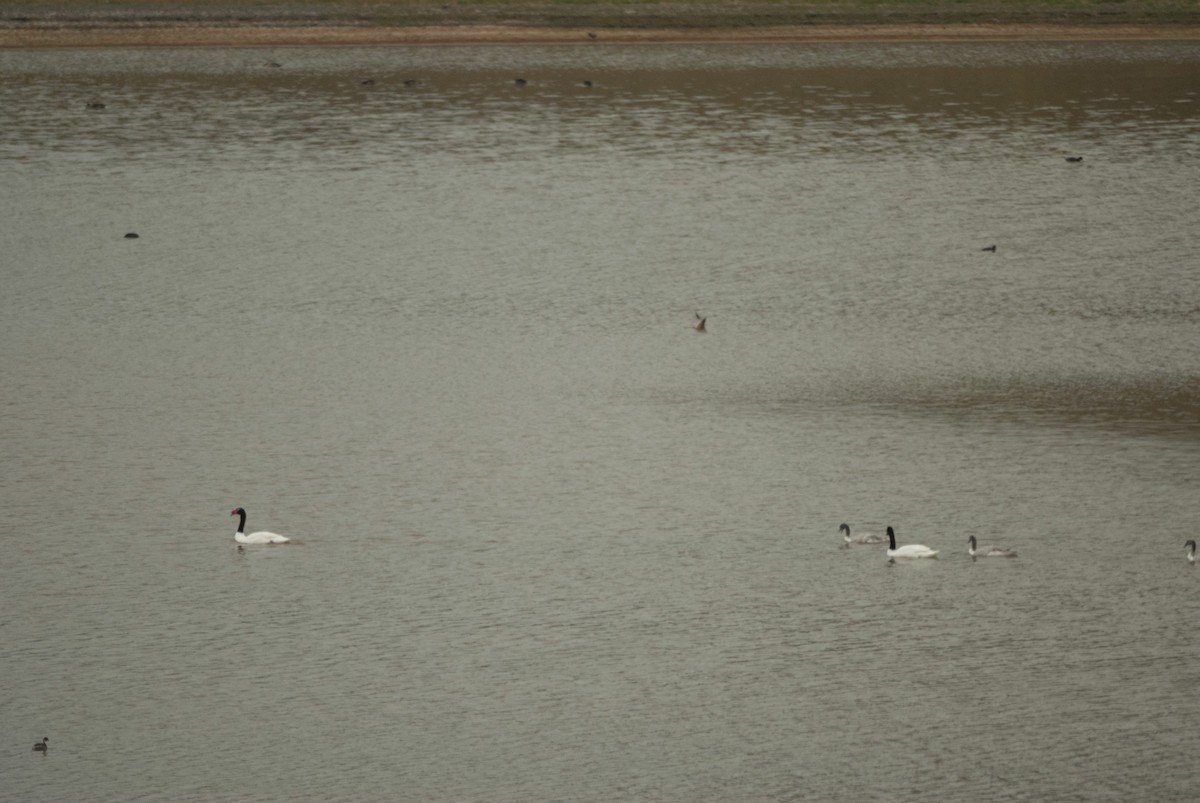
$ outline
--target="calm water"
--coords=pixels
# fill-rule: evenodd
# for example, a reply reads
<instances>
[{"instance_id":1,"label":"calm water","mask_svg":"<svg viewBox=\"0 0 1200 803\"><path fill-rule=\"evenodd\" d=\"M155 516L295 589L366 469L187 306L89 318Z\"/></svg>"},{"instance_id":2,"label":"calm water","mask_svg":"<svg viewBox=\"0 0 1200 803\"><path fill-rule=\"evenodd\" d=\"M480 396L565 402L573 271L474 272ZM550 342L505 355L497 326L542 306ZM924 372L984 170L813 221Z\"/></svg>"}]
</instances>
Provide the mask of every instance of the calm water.
<instances>
[{"instance_id":1,"label":"calm water","mask_svg":"<svg viewBox=\"0 0 1200 803\"><path fill-rule=\"evenodd\" d=\"M1200 461L1200 46L1193 43L0 51L0 266L2 460L0 550L0 797L17 800L1193 800L1200 781L1200 577L1184 559L1183 541L1195 537ZM879 547L840 548L840 522L942 549L942 560L890 566ZM293 546L236 551L229 509L246 506L250 527L292 535ZM1019 549L1018 560L970 561L966 536Z\"/></svg>"}]
</instances>

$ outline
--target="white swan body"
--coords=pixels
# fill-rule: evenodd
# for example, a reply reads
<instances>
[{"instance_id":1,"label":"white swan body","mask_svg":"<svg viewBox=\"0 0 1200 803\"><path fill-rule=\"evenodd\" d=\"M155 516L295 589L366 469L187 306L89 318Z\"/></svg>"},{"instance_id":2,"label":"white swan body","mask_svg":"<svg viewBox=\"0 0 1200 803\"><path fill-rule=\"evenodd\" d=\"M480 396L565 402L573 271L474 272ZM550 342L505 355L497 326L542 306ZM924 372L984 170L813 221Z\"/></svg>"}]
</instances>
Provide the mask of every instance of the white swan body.
<instances>
[{"instance_id":1,"label":"white swan body","mask_svg":"<svg viewBox=\"0 0 1200 803\"><path fill-rule=\"evenodd\" d=\"M1196 561L1196 551L1197 545L1195 540L1189 540L1184 544L1187 549L1186 557L1189 563L1194 564Z\"/></svg>"},{"instance_id":2,"label":"white swan body","mask_svg":"<svg viewBox=\"0 0 1200 803\"><path fill-rule=\"evenodd\" d=\"M843 536L844 541L846 545L857 544L879 544L886 543L886 537L877 533L859 533L856 535L852 535L848 524L844 523L839 526L839 531Z\"/></svg>"},{"instance_id":3,"label":"white swan body","mask_svg":"<svg viewBox=\"0 0 1200 803\"><path fill-rule=\"evenodd\" d=\"M286 537L272 532L262 531L246 534L244 530L246 518L246 513L244 509L239 507L234 509L230 514L240 516L237 532L235 534L235 541L239 544L279 544L288 543L290 539Z\"/></svg>"},{"instance_id":4,"label":"white swan body","mask_svg":"<svg viewBox=\"0 0 1200 803\"><path fill-rule=\"evenodd\" d=\"M889 544L887 551L888 558L936 558L939 552L923 545L911 544L902 546L897 549L894 531L892 527L888 525L887 533Z\"/></svg>"},{"instance_id":5,"label":"white swan body","mask_svg":"<svg viewBox=\"0 0 1200 803\"><path fill-rule=\"evenodd\" d=\"M994 546L977 547L976 539L973 535L968 538L968 554L973 558L1000 557L1009 558L1013 558L1017 557L1017 551L1012 549L1002 548Z\"/></svg>"}]
</instances>

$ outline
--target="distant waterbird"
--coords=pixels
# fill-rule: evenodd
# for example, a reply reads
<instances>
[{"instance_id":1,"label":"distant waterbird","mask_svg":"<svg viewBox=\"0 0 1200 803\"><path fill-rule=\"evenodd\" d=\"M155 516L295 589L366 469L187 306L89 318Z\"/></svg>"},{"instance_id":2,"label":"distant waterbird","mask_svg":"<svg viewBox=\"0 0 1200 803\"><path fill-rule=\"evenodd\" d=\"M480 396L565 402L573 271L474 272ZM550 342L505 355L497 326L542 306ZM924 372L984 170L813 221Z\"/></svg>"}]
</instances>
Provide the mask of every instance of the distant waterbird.
<instances>
[{"instance_id":1,"label":"distant waterbird","mask_svg":"<svg viewBox=\"0 0 1200 803\"><path fill-rule=\"evenodd\" d=\"M1194 564L1196 560L1196 549L1197 545L1195 540L1189 540L1185 542L1185 548L1187 549L1186 558L1190 564Z\"/></svg>"},{"instance_id":2,"label":"distant waterbird","mask_svg":"<svg viewBox=\"0 0 1200 803\"><path fill-rule=\"evenodd\" d=\"M968 553L972 559L979 558L996 557L1013 558L1017 557L1017 551L1012 549L1003 548L994 546L985 546L978 549L976 539L973 535L968 538Z\"/></svg>"},{"instance_id":3,"label":"distant waterbird","mask_svg":"<svg viewBox=\"0 0 1200 803\"><path fill-rule=\"evenodd\" d=\"M693 325L696 332L706 333L706 317L702 317L697 311L695 314L696 323Z\"/></svg>"},{"instance_id":4,"label":"distant waterbird","mask_svg":"<svg viewBox=\"0 0 1200 803\"><path fill-rule=\"evenodd\" d=\"M235 534L235 541L240 545L248 544L252 545L265 544L281 544L288 543L290 539L282 535L266 531L259 531L248 534L244 533L246 518L246 512L243 508L239 507L234 509L230 514L240 516L237 532Z\"/></svg>"},{"instance_id":5,"label":"distant waterbird","mask_svg":"<svg viewBox=\"0 0 1200 803\"><path fill-rule=\"evenodd\" d=\"M48 737L44 737L40 742L34 742L32 749L34 751L44 752L48 751Z\"/></svg>"},{"instance_id":6,"label":"distant waterbird","mask_svg":"<svg viewBox=\"0 0 1200 803\"><path fill-rule=\"evenodd\" d=\"M881 544L887 542L886 536L876 533L859 533L855 535L851 535L851 530L848 524L842 523L839 527L839 531L843 536L845 545L857 544L861 545L874 544Z\"/></svg>"},{"instance_id":7,"label":"distant waterbird","mask_svg":"<svg viewBox=\"0 0 1200 803\"><path fill-rule=\"evenodd\" d=\"M889 544L887 554L889 558L917 559L922 558L936 558L939 552L924 545L910 544L898 547L896 545L895 534L892 526L888 526L886 530Z\"/></svg>"}]
</instances>

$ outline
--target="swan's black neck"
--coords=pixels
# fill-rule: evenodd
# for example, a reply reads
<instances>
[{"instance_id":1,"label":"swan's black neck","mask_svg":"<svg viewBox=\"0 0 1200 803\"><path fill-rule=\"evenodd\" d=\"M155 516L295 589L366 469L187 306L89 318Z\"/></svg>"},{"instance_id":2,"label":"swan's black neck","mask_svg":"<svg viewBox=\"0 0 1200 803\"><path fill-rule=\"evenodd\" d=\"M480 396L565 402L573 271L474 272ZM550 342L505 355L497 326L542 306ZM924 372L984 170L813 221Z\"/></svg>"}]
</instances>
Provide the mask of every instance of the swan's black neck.
<instances>
[{"instance_id":1,"label":"swan's black neck","mask_svg":"<svg viewBox=\"0 0 1200 803\"><path fill-rule=\"evenodd\" d=\"M887 534L889 541L889 549L894 551L896 549L896 545L893 527L889 526L887 528Z\"/></svg>"},{"instance_id":2,"label":"swan's black neck","mask_svg":"<svg viewBox=\"0 0 1200 803\"><path fill-rule=\"evenodd\" d=\"M246 519L246 513L243 508L238 508L235 513L239 515L239 523L237 533L244 533L244 527Z\"/></svg>"}]
</instances>

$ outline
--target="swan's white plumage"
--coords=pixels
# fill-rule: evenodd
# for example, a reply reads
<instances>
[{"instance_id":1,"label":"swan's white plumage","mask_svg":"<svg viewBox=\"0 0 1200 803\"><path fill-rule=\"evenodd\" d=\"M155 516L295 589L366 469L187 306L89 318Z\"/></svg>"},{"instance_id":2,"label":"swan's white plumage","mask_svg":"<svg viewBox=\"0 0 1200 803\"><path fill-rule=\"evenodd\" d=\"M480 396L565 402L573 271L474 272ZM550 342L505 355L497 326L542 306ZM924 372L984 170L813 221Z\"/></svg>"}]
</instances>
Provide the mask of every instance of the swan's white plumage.
<instances>
[{"instance_id":1,"label":"swan's white plumage","mask_svg":"<svg viewBox=\"0 0 1200 803\"><path fill-rule=\"evenodd\" d=\"M977 547L975 536L968 537L968 553L972 558L985 557L995 557L1014 558L1018 556L1016 550L992 546Z\"/></svg>"},{"instance_id":2,"label":"swan's white plumage","mask_svg":"<svg viewBox=\"0 0 1200 803\"><path fill-rule=\"evenodd\" d=\"M267 531L259 531L248 534L244 533L244 528L246 517L244 509L239 507L233 510L230 514L240 516L238 529L235 535L235 541L239 544L255 545L288 543L290 539L282 535Z\"/></svg>"},{"instance_id":3,"label":"swan's white plumage","mask_svg":"<svg viewBox=\"0 0 1200 803\"><path fill-rule=\"evenodd\" d=\"M281 535L267 531L259 531L254 533L246 534L239 532L235 534L235 541L242 544L276 544L287 543L290 539Z\"/></svg>"},{"instance_id":4,"label":"swan's white plumage","mask_svg":"<svg viewBox=\"0 0 1200 803\"><path fill-rule=\"evenodd\" d=\"M887 551L888 558L903 558L907 559L930 558L936 558L939 552L923 545L913 544L905 545L897 548L895 541L895 535L892 526L887 526L887 534L889 541L889 547Z\"/></svg>"}]
</instances>

